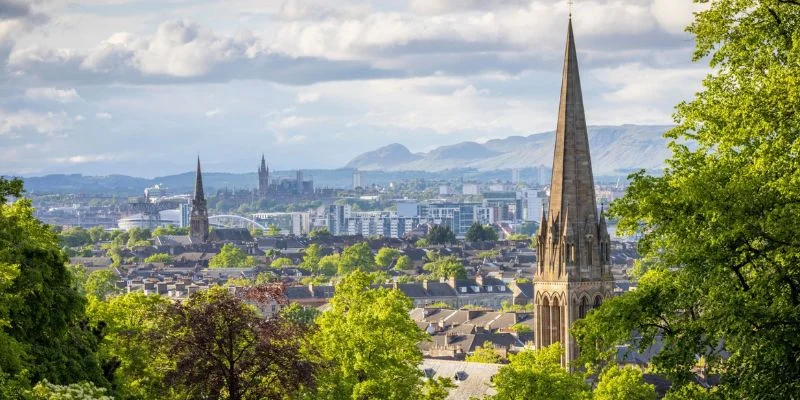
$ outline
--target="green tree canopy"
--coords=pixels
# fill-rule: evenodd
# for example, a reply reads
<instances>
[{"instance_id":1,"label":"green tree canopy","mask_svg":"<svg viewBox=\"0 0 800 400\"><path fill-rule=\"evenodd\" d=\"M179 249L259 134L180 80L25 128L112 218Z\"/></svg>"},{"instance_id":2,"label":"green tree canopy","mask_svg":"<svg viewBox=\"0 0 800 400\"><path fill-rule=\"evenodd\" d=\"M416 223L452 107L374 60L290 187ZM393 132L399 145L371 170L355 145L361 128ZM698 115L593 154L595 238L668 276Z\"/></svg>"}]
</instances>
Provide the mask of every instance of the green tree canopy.
<instances>
[{"instance_id":1,"label":"green tree canopy","mask_svg":"<svg viewBox=\"0 0 800 400\"><path fill-rule=\"evenodd\" d=\"M428 234L425 240L425 245L442 245L454 243L456 242L456 237L449 225L433 225L430 229Z\"/></svg>"},{"instance_id":2,"label":"green tree canopy","mask_svg":"<svg viewBox=\"0 0 800 400\"><path fill-rule=\"evenodd\" d=\"M134 292L112 297L105 301L91 296L87 313L91 324L102 330L103 338L100 344L100 353L113 377L112 381L117 388L115 395L122 398L161 398L168 397L169 391L164 382L164 372L170 368L172 363L168 355L152 342L152 337L161 330L162 316L170 303L169 299L156 294L146 295L140 292Z\"/></svg>"},{"instance_id":3,"label":"green tree canopy","mask_svg":"<svg viewBox=\"0 0 800 400\"><path fill-rule=\"evenodd\" d=\"M255 258L252 256L248 256L242 249L232 244L228 243L223 245L218 254L214 255L209 261L209 266L212 268L238 268L251 267L255 266Z\"/></svg>"},{"instance_id":4,"label":"green tree canopy","mask_svg":"<svg viewBox=\"0 0 800 400\"><path fill-rule=\"evenodd\" d=\"M291 266L294 264L292 260L288 258L284 257L280 257L282 258L277 258L270 263L271 268L282 268Z\"/></svg>"},{"instance_id":5,"label":"green tree canopy","mask_svg":"<svg viewBox=\"0 0 800 400\"><path fill-rule=\"evenodd\" d=\"M352 246L345 248L339 258L338 265L338 275L346 275L353 271L358 270L369 272L375 271L375 260L371 248L367 242L361 242Z\"/></svg>"},{"instance_id":6,"label":"green tree canopy","mask_svg":"<svg viewBox=\"0 0 800 400\"><path fill-rule=\"evenodd\" d=\"M423 266L423 269L428 272L431 278L436 279L444 278L445 279L453 278L460 279L465 279L467 275L463 265L457 257L453 256L440 256L434 253L433 253L428 256L432 260Z\"/></svg>"},{"instance_id":7,"label":"green tree canopy","mask_svg":"<svg viewBox=\"0 0 800 400\"><path fill-rule=\"evenodd\" d=\"M315 398L324 399L417 399L422 397L422 375L418 367L423 357L417 345L426 337L410 318L411 301L398 290L382 289L370 289L370 276L357 269L337 285L335 294L330 303L330 309L317 318L318 330L314 335L313 341L330 367L325 369L320 379L319 390Z\"/></svg>"},{"instance_id":8,"label":"green tree canopy","mask_svg":"<svg viewBox=\"0 0 800 400\"><path fill-rule=\"evenodd\" d=\"M466 362L471 362L493 364L497 364L501 363L502 359L501 355L496 351L493 345L490 341L485 341L482 346L477 346L474 352L466 357Z\"/></svg>"},{"instance_id":9,"label":"green tree canopy","mask_svg":"<svg viewBox=\"0 0 800 400\"><path fill-rule=\"evenodd\" d=\"M337 275L340 256L339 254L332 254L327 256L322 257L318 265L318 273L325 276L332 276Z\"/></svg>"},{"instance_id":10,"label":"green tree canopy","mask_svg":"<svg viewBox=\"0 0 800 400\"><path fill-rule=\"evenodd\" d=\"M392 248L382 247L377 253L375 257L375 264L379 267L383 268L387 268L392 262L400 256L400 251L396 249Z\"/></svg>"},{"instance_id":11,"label":"green tree canopy","mask_svg":"<svg viewBox=\"0 0 800 400\"><path fill-rule=\"evenodd\" d=\"M394 269L397 270L408 270L414 267L410 257L406 255L403 255L398 258L396 264L395 262Z\"/></svg>"},{"instance_id":12,"label":"green tree canopy","mask_svg":"<svg viewBox=\"0 0 800 400\"><path fill-rule=\"evenodd\" d=\"M167 264L172 262L173 260L172 256L168 254L164 253L158 253L147 257L144 260L144 262L149 263L163 263Z\"/></svg>"},{"instance_id":13,"label":"green tree canopy","mask_svg":"<svg viewBox=\"0 0 800 400\"><path fill-rule=\"evenodd\" d=\"M622 199L612 204L611 215L618 217L621 234L643 233L639 246L641 278L637 290L609 301L576 328L585 361L601 355L593 350L598 344L606 356L613 345L629 341L631 330L643 335L639 347L648 347L659 334L663 346L652 367L673 380L675 391L691 380L698 355L707 359L709 373L721 374L720 393L725 398L783 399L797 397L800 392L800 317L800 251L800 168L797 163L800 146L800 27L800 3L796 1L739 0L706 2L706 9L697 13L689 30L696 38L695 60L711 60L712 71L694 100L677 106L676 127L667 134L673 154L662 176L633 175L631 185Z\"/></svg>"},{"instance_id":14,"label":"green tree canopy","mask_svg":"<svg viewBox=\"0 0 800 400\"><path fill-rule=\"evenodd\" d=\"M103 387L108 384L102 373L96 354L96 337L80 323L85 319L85 300L72 282L72 275L67 266L67 260L59 247L59 238L50 228L34 218L31 201L22 197L22 182L17 180L10 181L0 177L0 290L0 320L3 324L0 334L0 368L3 372L16 375L27 369L32 383L45 379L58 384L66 384L89 380ZM11 198L16 198L13 202L6 202Z\"/></svg>"},{"instance_id":15,"label":"green tree canopy","mask_svg":"<svg viewBox=\"0 0 800 400\"><path fill-rule=\"evenodd\" d=\"M567 372L561 365L561 360L563 353L563 347L558 343L540 350L526 350L510 357L510 363L502 367L492 381L498 393L492 399L497 400L542 399L562 400L589 400L591 391L580 375Z\"/></svg>"},{"instance_id":16,"label":"green tree canopy","mask_svg":"<svg viewBox=\"0 0 800 400\"><path fill-rule=\"evenodd\" d=\"M593 400L654 400L657 398L654 386L645 382L641 370L632 366L624 367L619 367L615 365L611 365L600 375L598 384L593 393Z\"/></svg>"},{"instance_id":17,"label":"green tree canopy","mask_svg":"<svg viewBox=\"0 0 800 400\"><path fill-rule=\"evenodd\" d=\"M304 269L311 272L315 274L319 273L319 264L322 257L322 249L317 243L313 243L307 247L304 252L303 262L300 264L300 268Z\"/></svg>"},{"instance_id":18,"label":"green tree canopy","mask_svg":"<svg viewBox=\"0 0 800 400\"><path fill-rule=\"evenodd\" d=\"M473 223L465 235L465 240L472 242L490 241L494 241L498 240L498 236L494 229L490 226L485 226L477 222Z\"/></svg>"},{"instance_id":19,"label":"green tree canopy","mask_svg":"<svg viewBox=\"0 0 800 400\"><path fill-rule=\"evenodd\" d=\"M120 289L116 285L118 277L117 273L111 268L97 270L92 272L88 275L84 284L85 292L87 296L103 300L109 295L119 293Z\"/></svg>"}]
</instances>

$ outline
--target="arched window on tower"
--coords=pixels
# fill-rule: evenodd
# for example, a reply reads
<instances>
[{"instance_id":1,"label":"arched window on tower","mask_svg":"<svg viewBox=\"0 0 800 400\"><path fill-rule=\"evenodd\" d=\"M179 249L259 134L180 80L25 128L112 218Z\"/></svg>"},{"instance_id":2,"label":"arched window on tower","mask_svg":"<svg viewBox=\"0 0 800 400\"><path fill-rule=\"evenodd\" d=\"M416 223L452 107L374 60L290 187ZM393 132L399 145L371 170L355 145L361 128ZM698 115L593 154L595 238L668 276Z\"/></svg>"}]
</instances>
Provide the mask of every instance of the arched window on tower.
<instances>
[{"instance_id":1,"label":"arched window on tower","mask_svg":"<svg viewBox=\"0 0 800 400\"><path fill-rule=\"evenodd\" d=\"M588 302L586 297L582 297L580 302L579 311L579 318L583 319L586 315L588 307Z\"/></svg>"},{"instance_id":2,"label":"arched window on tower","mask_svg":"<svg viewBox=\"0 0 800 400\"><path fill-rule=\"evenodd\" d=\"M601 305L602 301L602 297L599 295L597 295L594 300L594 307L592 308L597 308Z\"/></svg>"}]
</instances>

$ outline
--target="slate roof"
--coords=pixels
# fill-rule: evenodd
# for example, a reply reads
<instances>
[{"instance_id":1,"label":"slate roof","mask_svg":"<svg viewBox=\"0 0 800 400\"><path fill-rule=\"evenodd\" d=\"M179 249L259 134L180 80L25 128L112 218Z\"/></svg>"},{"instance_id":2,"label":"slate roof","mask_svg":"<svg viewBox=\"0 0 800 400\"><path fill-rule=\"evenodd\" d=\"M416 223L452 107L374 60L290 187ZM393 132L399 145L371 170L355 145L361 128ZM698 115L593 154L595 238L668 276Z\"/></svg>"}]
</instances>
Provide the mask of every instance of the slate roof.
<instances>
[{"instance_id":1,"label":"slate roof","mask_svg":"<svg viewBox=\"0 0 800 400\"><path fill-rule=\"evenodd\" d=\"M154 240L154 245L159 246L189 246L193 244L191 237L187 235L158 235Z\"/></svg>"},{"instance_id":2,"label":"slate roof","mask_svg":"<svg viewBox=\"0 0 800 400\"><path fill-rule=\"evenodd\" d=\"M254 240L249 231L243 228L216 228L211 231L209 235L209 242L236 242L240 243L245 242L253 242Z\"/></svg>"},{"instance_id":3,"label":"slate roof","mask_svg":"<svg viewBox=\"0 0 800 400\"><path fill-rule=\"evenodd\" d=\"M420 369L430 378L444 377L453 379L458 374L461 379L456 383L456 387L450 389L447 400L460 400L474 398L483 398L488 395L493 395L497 393L490 385L491 379L497 372L502 365L496 364L470 363L459 361L426 359L420 366Z\"/></svg>"}]
</instances>

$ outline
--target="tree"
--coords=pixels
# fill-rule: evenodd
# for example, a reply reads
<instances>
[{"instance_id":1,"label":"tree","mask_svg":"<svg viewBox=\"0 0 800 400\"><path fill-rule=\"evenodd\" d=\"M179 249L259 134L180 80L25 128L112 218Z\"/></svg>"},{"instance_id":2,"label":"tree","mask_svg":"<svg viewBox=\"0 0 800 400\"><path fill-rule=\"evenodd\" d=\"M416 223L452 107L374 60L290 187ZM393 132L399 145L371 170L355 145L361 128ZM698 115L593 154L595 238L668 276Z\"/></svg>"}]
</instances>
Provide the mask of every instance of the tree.
<instances>
[{"instance_id":1,"label":"tree","mask_svg":"<svg viewBox=\"0 0 800 400\"><path fill-rule=\"evenodd\" d=\"M657 335L663 347L652 367L674 381L674 392L691 380L697 357L705 357L710 372L720 375L719 395L724 398L783 399L797 397L800 392L800 335L800 249L797 233L800 229L797 147L800 142L800 62L797 44L800 39L800 4L796 1L741 0L708 2L688 29L696 39L695 60L710 60L712 73L703 81L703 87L694 100L678 105L675 128L667 133L673 153L662 176L634 175L625 196L611 206L611 215L619 218L620 233L643 233L638 249L643 259L638 265L642 275L637 290L606 302L579 330L582 352L599 344L602 350L629 340L631 330L643 335L638 347L648 347ZM604 333L588 325L592 323L611 329ZM622 319L611 313L629 311Z\"/></svg>"},{"instance_id":2,"label":"tree","mask_svg":"<svg viewBox=\"0 0 800 400\"><path fill-rule=\"evenodd\" d=\"M497 400L538 399L567 400L590 399L590 390L580 375L567 372L561 365L561 360L563 353L563 347L557 343L539 350L525 350L515 355L510 356L510 363L502 367L492 381L498 393L492 399Z\"/></svg>"},{"instance_id":3,"label":"tree","mask_svg":"<svg viewBox=\"0 0 800 400\"><path fill-rule=\"evenodd\" d=\"M271 224L267 227L266 236L274 237L276 236L280 236L280 229L277 225Z\"/></svg>"},{"instance_id":4,"label":"tree","mask_svg":"<svg viewBox=\"0 0 800 400\"><path fill-rule=\"evenodd\" d=\"M89 244L93 243L92 239L89 232L85 228L79 227L75 227L71 228L67 228L58 234L60 242L64 245L70 247L80 247Z\"/></svg>"},{"instance_id":5,"label":"tree","mask_svg":"<svg viewBox=\"0 0 800 400\"><path fill-rule=\"evenodd\" d=\"M300 268L304 269L313 273L319 273L319 264L322 257L321 252L321 248L317 243L313 243L307 247L304 252L303 262L300 264Z\"/></svg>"},{"instance_id":6,"label":"tree","mask_svg":"<svg viewBox=\"0 0 800 400\"><path fill-rule=\"evenodd\" d=\"M375 257L375 264L379 267L383 268L387 268L392 262L400 256L400 251L396 249L391 248L383 247L377 253Z\"/></svg>"},{"instance_id":7,"label":"tree","mask_svg":"<svg viewBox=\"0 0 800 400\"><path fill-rule=\"evenodd\" d=\"M416 399L422 396L422 375L418 368L423 358L418 345L426 336L408 316L413 303L397 289L370 289L370 278L366 273L356 270L336 285L336 292L330 303L330 309L317 318L318 329L312 339L329 367L324 369L319 384L319 391L314 398L327 399Z\"/></svg>"},{"instance_id":8,"label":"tree","mask_svg":"<svg viewBox=\"0 0 800 400\"><path fill-rule=\"evenodd\" d=\"M432 260L424 265L423 269L429 272L431 279L438 279L442 278L446 279L452 278L461 279L466 279L467 275L463 265L455 256L449 256L443 257L431 252L428 257Z\"/></svg>"},{"instance_id":9,"label":"tree","mask_svg":"<svg viewBox=\"0 0 800 400\"><path fill-rule=\"evenodd\" d=\"M292 260L288 258L282 257L280 258L274 259L270 265L271 267L276 269L291 266L294 264Z\"/></svg>"},{"instance_id":10,"label":"tree","mask_svg":"<svg viewBox=\"0 0 800 400\"><path fill-rule=\"evenodd\" d=\"M470 242L495 241L498 240L498 235L491 226L484 226L478 222L474 222L470 227L466 234L465 239Z\"/></svg>"},{"instance_id":11,"label":"tree","mask_svg":"<svg viewBox=\"0 0 800 400\"><path fill-rule=\"evenodd\" d=\"M366 272L371 272L375 270L375 265L372 250L367 242L361 242L352 246L345 248L339 258L338 267L338 275L346 275L353 271L358 270Z\"/></svg>"},{"instance_id":12,"label":"tree","mask_svg":"<svg viewBox=\"0 0 800 400\"><path fill-rule=\"evenodd\" d=\"M615 365L611 365L600 375L598 384L593 394L593 400L655 400L657 397L654 386L645 382L644 383L642 371L632 366L624 367L619 367Z\"/></svg>"},{"instance_id":13,"label":"tree","mask_svg":"<svg viewBox=\"0 0 800 400\"><path fill-rule=\"evenodd\" d=\"M179 227L172 225L168 225L166 226L161 226L152 231L151 236L153 238L164 235L189 235L189 227Z\"/></svg>"},{"instance_id":14,"label":"tree","mask_svg":"<svg viewBox=\"0 0 800 400\"><path fill-rule=\"evenodd\" d=\"M289 321L309 326L313 325L316 318L320 315L320 311L315 308L310 308L304 307L297 303L292 303L280 311L281 317Z\"/></svg>"},{"instance_id":15,"label":"tree","mask_svg":"<svg viewBox=\"0 0 800 400\"><path fill-rule=\"evenodd\" d=\"M317 239L330 237L331 235L327 228L325 227L319 227L311 230L311 232L307 235L312 239Z\"/></svg>"},{"instance_id":16,"label":"tree","mask_svg":"<svg viewBox=\"0 0 800 400\"><path fill-rule=\"evenodd\" d=\"M92 297L103 300L110 294L119 293L119 289L116 285L116 283L118 276L114 270L109 268L110 269L105 269L94 271L88 275L84 284L85 292L88 297Z\"/></svg>"},{"instance_id":17,"label":"tree","mask_svg":"<svg viewBox=\"0 0 800 400\"><path fill-rule=\"evenodd\" d=\"M397 270L408 270L414 267L413 266L410 256L404 255L398 258L396 264L395 262L394 269Z\"/></svg>"},{"instance_id":18,"label":"tree","mask_svg":"<svg viewBox=\"0 0 800 400\"><path fill-rule=\"evenodd\" d=\"M233 400L250 399L284 399L314 386L317 365L303 353L302 348L306 347L304 326L278 317L264 318L241 298L235 296L225 288L215 288L193 294L185 303L172 303L168 311L164 333L160 339L175 364L175 369L167 372L165 383L182 387L191 398L216 398ZM282 285L265 285L254 289L259 292L250 301L262 302L268 297L285 305Z\"/></svg>"},{"instance_id":19,"label":"tree","mask_svg":"<svg viewBox=\"0 0 800 400\"><path fill-rule=\"evenodd\" d=\"M444 400L448 397L450 389L456 387L451 378L440 377L435 378L430 378L425 381L423 391L422 400Z\"/></svg>"},{"instance_id":20,"label":"tree","mask_svg":"<svg viewBox=\"0 0 800 400\"><path fill-rule=\"evenodd\" d=\"M158 253L147 257L144 260L145 263L162 263L167 264L172 262L173 260L172 256L168 254L162 253Z\"/></svg>"},{"instance_id":21,"label":"tree","mask_svg":"<svg viewBox=\"0 0 800 400\"><path fill-rule=\"evenodd\" d=\"M318 266L318 273L325 276L332 276L336 275L338 271L339 259L340 258L339 254L331 254L320 259Z\"/></svg>"},{"instance_id":22,"label":"tree","mask_svg":"<svg viewBox=\"0 0 800 400\"><path fill-rule=\"evenodd\" d=\"M65 385L58 385L50 383L45 379L37 384L31 391L25 394L22 398L28 398L32 400L113 400L113 397L109 396L105 388L99 388L89 382L84 382Z\"/></svg>"},{"instance_id":23,"label":"tree","mask_svg":"<svg viewBox=\"0 0 800 400\"><path fill-rule=\"evenodd\" d=\"M433 225L430 230L426 238L426 245L442 245L454 243L456 242L456 238L449 225Z\"/></svg>"},{"instance_id":24,"label":"tree","mask_svg":"<svg viewBox=\"0 0 800 400\"><path fill-rule=\"evenodd\" d=\"M102 226L95 226L87 230L90 237L92 243L96 244L104 240L108 240L110 236Z\"/></svg>"},{"instance_id":25,"label":"tree","mask_svg":"<svg viewBox=\"0 0 800 400\"><path fill-rule=\"evenodd\" d=\"M16 377L25 369L30 374L25 376L33 383L45 379L61 385L86 380L105 387L108 383L103 376L96 354L97 338L81 323L85 318L85 300L73 284L66 257L59 248L59 238L50 228L34 218L31 201L22 197L22 182L18 180L6 180L0 176L0 320L3 324L0 334L0 370ZM11 198L16 198L13 202L6 202Z\"/></svg>"},{"instance_id":26,"label":"tree","mask_svg":"<svg viewBox=\"0 0 800 400\"><path fill-rule=\"evenodd\" d=\"M133 292L112 297L105 301L94 297L90 298L87 314L91 324L101 330L103 335L99 350L104 362L104 367L111 372L112 381L117 389L115 394L122 398L168 398L169 390L164 384L164 371L168 370L172 363L168 355L160 351L159 347L154 345L151 340L161 330L162 316L171 302L168 298L156 294L146 295L140 292Z\"/></svg>"},{"instance_id":27,"label":"tree","mask_svg":"<svg viewBox=\"0 0 800 400\"><path fill-rule=\"evenodd\" d=\"M223 245L219 253L213 256L209 261L209 267L214 268L242 268L255 266L255 258L251 256L247 256L245 252L238 247L230 243L228 243Z\"/></svg>"},{"instance_id":28,"label":"tree","mask_svg":"<svg viewBox=\"0 0 800 400\"><path fill-rule=\"evenodd\" d=\"M493 364L499 364L502 360L502 358L498 352L494 349L493 344L489 341L485 341L482 346L477 346L473 354L467 356L466 359L467 362L471 362Z\"/></svg>"}]
</instances>

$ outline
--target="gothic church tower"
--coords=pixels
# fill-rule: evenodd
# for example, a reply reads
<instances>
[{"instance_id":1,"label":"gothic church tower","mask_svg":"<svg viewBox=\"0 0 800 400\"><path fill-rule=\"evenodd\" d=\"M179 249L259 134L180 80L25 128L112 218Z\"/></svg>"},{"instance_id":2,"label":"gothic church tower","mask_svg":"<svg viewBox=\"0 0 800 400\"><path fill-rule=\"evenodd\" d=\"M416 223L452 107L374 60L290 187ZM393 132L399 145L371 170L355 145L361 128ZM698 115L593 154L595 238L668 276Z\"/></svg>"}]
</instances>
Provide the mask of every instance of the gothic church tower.
<instances>
[{"instance_id":1,"label":"gothic church tower","mask_svg":"<svg viewBox=\"0 0 800 400\"><path fill-rule=\"evenodd\" d=\"M610 262L610 237L607 231L605 219L597 211L587 129L571 18L570 16L563 71L552 174L549 208L543 212L542 221L538 234L537 257L534 274L534 300L536 308L536 327L535 338L537 349L559 341L565 348L563 362L565 366L577 357L578 349L569 331L574 321L584 317L591 308L598 306L612 294L612 281L608 266Z\"/></svg>"},{"instance_id":2,"label":"gothic church tower","mask_svg":"<svg viewBox=\"0 0 800 400\"><path fill-rule=\"evenodd\" d=\"M258 171L258 180L259 178L258 187L258 191L259 199L266 199L267 197L269 182L269 170L266 164L265 158L263 154L262 155L261 164Z\"/></svg>"},{"instance_id":3,"label":"gothic church tower","mask_svg":"<svg viewBox=\"0 0 800 400\"><path fill-rule=\"evenodd\" d=\"M206 201L204 194L200 161L198 156L196 171L196 179L194 195L192 202L192 208L190 218L190 236L192 243L204 243L208 240L209 232L209 221Z\"/></svg>"}]
</instances>

